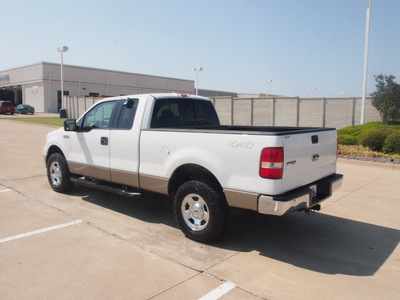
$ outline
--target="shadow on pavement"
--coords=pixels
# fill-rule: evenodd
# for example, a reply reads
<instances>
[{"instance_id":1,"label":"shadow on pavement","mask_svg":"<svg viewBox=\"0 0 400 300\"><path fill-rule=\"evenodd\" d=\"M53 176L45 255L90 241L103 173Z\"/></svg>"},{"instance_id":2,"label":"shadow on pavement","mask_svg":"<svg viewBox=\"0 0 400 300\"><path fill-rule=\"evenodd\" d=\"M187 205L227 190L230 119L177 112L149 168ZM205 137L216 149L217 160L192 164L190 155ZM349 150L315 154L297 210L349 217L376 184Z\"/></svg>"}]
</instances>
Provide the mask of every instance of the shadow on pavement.
<instances>
[{"instance_id":1,"label":"shadow on pavement","mask_svg":"<svg viewBox=\"0 0 400 300\"><path fill-rule=\"evenodd\" d=\"M261 255L306 269L327 274L340 274L358 276L372 276L377 272L396 248L400 240L400 231L375 225L319 213L308 216L302 213L295 213L282 217L265 216L250 212L237 211L232 214L238 220L231 222L230 235L226 241L222 241L221 247L233 248L241 243L245 243L248 251L254 250L259 251Z\"/></svg>"},{"instance_id":2,"label":"shadow on pavement","mask_svg":"<svg viewBox=\"0 0 400 300\"><path fill-rule=\"evenodd\" d=\"M232 209L229 233L221 240L208 245L212 247L242 252L258 251L260 255L302 268L326 274L340 274L358 276L372 276L377 272L396 248L400 240L400 231L393 229L320 213L316 213L309 216L303 213L294 213L281 217L261 215L254 212L236 209ZM165 224L172 227L177 228L173 214L172 201L166 197L150 193L143 198L132 199L87 189L76 187L73 194L81 196L83 200L146 222Z\"/></svg>"}]
</instances>

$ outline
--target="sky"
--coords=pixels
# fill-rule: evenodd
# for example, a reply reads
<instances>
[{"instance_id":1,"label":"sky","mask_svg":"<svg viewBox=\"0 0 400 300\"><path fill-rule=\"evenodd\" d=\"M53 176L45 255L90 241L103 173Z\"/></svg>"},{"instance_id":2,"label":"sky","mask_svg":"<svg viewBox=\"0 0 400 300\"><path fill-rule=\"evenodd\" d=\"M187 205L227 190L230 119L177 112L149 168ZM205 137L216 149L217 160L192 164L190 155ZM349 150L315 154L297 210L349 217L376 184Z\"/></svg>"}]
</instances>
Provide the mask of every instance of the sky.
<instances>
[{"instance_id":1,"label":"sky","mask_svg":"<svg viewBox=\"0 0 400 300\"><path fill-rule=\"evenodd\" d=\"M16 0L10 1L0 0L1 39L0 44L0 71L36 63L42 61L60 63L60 55L55 48L65 45L70 48L64 55L64 64L184 79L195 80L194 67L204 67L199 74L199 88L246 93L265 93L290 96L313 97L360 97L362 92L366 23L367 0L140 0L62 0ZM372 0L370 28L367 93L375 92L374 75L383 74L397 76L396 82L400 81L400 0ZM266 84L265 79L272 79L272 83Z\"/></svg>"}]
</instances>

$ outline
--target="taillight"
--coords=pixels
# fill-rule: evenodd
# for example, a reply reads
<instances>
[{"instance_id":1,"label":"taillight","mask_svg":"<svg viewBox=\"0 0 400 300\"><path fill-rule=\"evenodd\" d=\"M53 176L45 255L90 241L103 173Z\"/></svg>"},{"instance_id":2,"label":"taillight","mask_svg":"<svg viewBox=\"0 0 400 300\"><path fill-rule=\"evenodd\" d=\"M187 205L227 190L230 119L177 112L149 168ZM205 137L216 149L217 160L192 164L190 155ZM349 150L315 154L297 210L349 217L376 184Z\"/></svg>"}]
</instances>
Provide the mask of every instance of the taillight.
<instances>
[{"instance_id":1,"label":"taillight","mask_svg":"<svg viewBox=\"0 0 400 300\"><path fill-rule=\"evenodd\" d=\"M283 147L270 147L268 148L264 148L261 153L259 172L259 174L262 178L273 179L281 179L283 174L283 157L284 159L283 151Z\"/></svg>"}]
</instances>

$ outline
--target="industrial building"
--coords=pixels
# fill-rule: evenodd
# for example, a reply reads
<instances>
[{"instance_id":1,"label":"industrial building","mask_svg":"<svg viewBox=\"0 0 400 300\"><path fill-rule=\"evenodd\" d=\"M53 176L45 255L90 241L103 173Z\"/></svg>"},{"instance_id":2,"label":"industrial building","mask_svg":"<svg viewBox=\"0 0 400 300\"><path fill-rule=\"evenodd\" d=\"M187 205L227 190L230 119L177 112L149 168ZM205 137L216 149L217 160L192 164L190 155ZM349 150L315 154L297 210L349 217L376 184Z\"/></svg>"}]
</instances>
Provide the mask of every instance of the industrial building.
<instances>
[{"instance_id":1,"label":"industrial building","mask_svg":"<svg viewBox=\"0 0 400 300\"><path fill-rule=\"evenodd\" d=\"M63 77L64 95L75 96L112 96L145 93L166 92L189 93L194 93L194 80L188 80L124 72L63 64ZM20 104L28 104L33 106L37 112L44 112L57 113L61 107L61 64L45 62L40 62L35 64L24 66L2 71L0 71L0 99L13 101L15 105Z\"/></svg>"}]
</instances>

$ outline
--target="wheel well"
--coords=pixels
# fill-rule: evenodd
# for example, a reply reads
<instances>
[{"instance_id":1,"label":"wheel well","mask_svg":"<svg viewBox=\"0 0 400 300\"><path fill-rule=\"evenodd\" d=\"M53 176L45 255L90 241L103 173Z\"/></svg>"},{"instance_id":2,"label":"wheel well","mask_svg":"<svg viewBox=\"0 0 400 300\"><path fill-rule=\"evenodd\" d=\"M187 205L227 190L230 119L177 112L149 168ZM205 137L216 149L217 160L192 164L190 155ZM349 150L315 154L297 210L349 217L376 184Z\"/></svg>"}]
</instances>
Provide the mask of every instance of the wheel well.
<instances>
[{"instance_id":1,"label":"wheel well","mask_svg":"<svg viewBox=\"0 0 400 300\"><path fill-rule=\"evenodd\" d=\"M51 146L48 150L46 158L46 163L48 159L53 153L58 153L64 156L65 157L63 153L59 147L52 145L54 146Z\"/></svg>"},{"instance_id":2,"label":"wheel well","mask_svg":"<svg viewBox=\"0 0 400 300\"><path fill-rule=\"evenodd\" d=\"M174 172L169 181L168 192L172 198L176 192L181 185L185 182L192 180L197 180L207 184L223 196L223 190L221 185L217 179L210 171L203 167L198 165L192 164L188 164L181 166Z\"/></svg>"}]
</instances>

